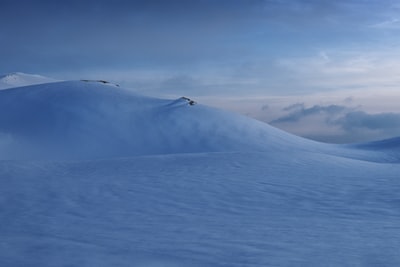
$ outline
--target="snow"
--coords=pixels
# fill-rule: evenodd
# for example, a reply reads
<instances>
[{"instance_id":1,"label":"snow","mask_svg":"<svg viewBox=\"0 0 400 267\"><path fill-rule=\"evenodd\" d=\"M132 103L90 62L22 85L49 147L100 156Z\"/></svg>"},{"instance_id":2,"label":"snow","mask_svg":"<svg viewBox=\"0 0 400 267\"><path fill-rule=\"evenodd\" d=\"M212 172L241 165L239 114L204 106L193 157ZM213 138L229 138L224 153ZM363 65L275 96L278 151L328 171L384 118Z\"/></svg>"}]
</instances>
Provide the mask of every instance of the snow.
<instances>
[{"instance_id":1,"label":"snow","mask_svg":"<svg viewBox=\"0 0 400 267\"><path fill-rule=\"evenodd\" d=\"M255 120L198 104L189 106L188 101L182 98L174 100L157 99L141 96L124 89L107 84L77 81L69 81L11 89L0 91L0 120L2 124L0 132L13 142L4 142L0 154L1 159L86 159L133 156L155 154L184 153L278 149L284 141L286 146L299 147L299 143L312 143L303 139L297 138Z\"/></svg>"},{"instance_id":2,"label":"snow","mask_svg":"<svg viewBox=\"0 0 400 267\"><path fill-rule=\"evenodd\" d=\"M27 86L37 84L41 84L53 82L56 82L57 80L39 75L29 74L18 72L14 72L16 73L12 73L1 75L0 76L0 90L5 89L23 86Z\"/></svg>"},{"instance_id":3,"label":"snow","mask_svg":"<svg viewBox=\"0 0 400 267\"><path fill-rule=\"evenodd\" d=\"M0 91L0 237L0 266L230 266L396 266L400 264L400 197L400 165L399 138L366 144L342 145L328 145L299 138L252 119L198 104L190 106L185 99L168 100L145 97L112 85L93 82L71 81L23 87Z\"/></svg>"},{"instance_id":4,"label":"snow","mask_svg":"<svg viewBox=\"0 0 400 267\"><path fill-rule=\"evenodd\" d=\"M281 152L272 154L259 152L210 153L165 155L94 161L66 162L45 162L3 161L0 166L4 186L0 190L1 211L2 215L0 265L5 266L166 266L205 266L318 266L322 263L332 266L396 266L400 263L399 198L399 166L395 164L382 164L308 153L289 155Z\"/></svg>"}]
</instances>

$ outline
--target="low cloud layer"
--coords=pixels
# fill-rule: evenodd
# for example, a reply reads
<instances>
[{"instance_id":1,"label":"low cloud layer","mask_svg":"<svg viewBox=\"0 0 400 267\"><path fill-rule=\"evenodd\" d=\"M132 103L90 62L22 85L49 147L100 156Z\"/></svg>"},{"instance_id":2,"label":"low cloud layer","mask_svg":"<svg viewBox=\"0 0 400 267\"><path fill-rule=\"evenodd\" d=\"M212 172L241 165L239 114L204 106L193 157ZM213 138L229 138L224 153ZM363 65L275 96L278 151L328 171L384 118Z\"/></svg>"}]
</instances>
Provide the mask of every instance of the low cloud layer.
<instances>
[{"instance_id":1,"label":"low cloud layer","mask_svg":"<svg viewBox=\"0 0 400 267\"><path fill-rule=\"evenodd\" d=\"M400 114L396 113L389 113L369 114L365 112L361 111L355 111L344 114L346 115L340 119L335 121L335 122L343 127L343 129L348 130L362 129L386 131L387 130L400 131Z\"/></svg>"},{"instance_id":2,"label":"low cloud layer","mask_svg":"<svg viewBox=\"0 0 400 267\"><path fill-rule=\"evenodd\" d=\"M400 136L400 113L391 113L385 112L373 114L360 110L360 107L356 108L343 105L325 105L327 106L315 105L307 108L304 103L296 103L281 109L288 113L269 122L270 124L277 127L305 137L321 141L336 143L344 143L368 141Z\"/></svg>"},{"instance_id":3,"label":"low cloud layer","mask_svg":"<svg viewBox=\"0 0 400 267\"><path fill-rule=\"evenodd\" d=\"M287 115L279 118L275 120L271 121L271 124L276 124L286 122L299 122L302 118L314 115L326 115L328 118L334 115L341 113L348 108L344 106L334 105L324 106L316 105L307 109L304 104L297 103L286 107L282 110L291 112Z\"/></svg>"}]
</instances>

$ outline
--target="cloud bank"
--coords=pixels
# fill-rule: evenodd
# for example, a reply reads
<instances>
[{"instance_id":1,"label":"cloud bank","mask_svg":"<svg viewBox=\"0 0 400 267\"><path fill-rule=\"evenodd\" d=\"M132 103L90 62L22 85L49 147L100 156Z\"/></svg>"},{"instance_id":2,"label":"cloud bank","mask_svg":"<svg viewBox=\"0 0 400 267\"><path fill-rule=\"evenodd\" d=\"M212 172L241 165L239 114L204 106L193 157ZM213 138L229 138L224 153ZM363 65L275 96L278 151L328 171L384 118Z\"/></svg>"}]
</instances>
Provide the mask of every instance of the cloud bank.
<instances>
[{"instance_id":1,"label":"cloud bank","mask_svg":"<svg viewBox=\"0 0 400 267\"><path fill-rule=\"evenodd\" d=\"M400 113L381 113L373 114L360 110L360 106L356 108L342 105L331 105L325 106L315 105L307 108L303 103L297 103L283 108L288 114L270 121L271 125L278 127L302 136L320 141L335 143L345 143L369 141L393 137L400 136Z\"/></svg>"}]
</instances>

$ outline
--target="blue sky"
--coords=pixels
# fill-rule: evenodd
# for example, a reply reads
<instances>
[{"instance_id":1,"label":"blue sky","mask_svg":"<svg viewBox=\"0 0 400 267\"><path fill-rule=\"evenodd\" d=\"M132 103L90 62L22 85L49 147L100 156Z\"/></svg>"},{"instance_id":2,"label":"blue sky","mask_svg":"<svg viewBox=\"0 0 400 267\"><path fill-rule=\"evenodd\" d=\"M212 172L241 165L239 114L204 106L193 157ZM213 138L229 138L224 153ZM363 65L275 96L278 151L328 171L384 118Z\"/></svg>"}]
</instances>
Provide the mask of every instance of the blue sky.
<instances>
[{"instance_id":1,"label":"blue sky","mask_svg":"<svg viewBox=\"0 0 400 267\"><path fill-rule=\"evenodd\" d=\"M163 96L187 95L270 122L274 122L279 127L324 141L344 142L400 135L399 127L381 132L374 131L363 137L349 132L346 122L334 124L326 122L334 119L328 110L330 105L342 106L342 121L351 112L363 112L368 115L400 113L396 104L400 98L398 87L400 76L400 1L378 0L374 1L360 0L337 1L311 0L256 0L126 1L55 1L1 0L0 5L0 74L17 71L40 74L62 79L96 78L111 80L144 93ZM283 120L292 113L285 108L294 104L303 105L305 111L316 106L323 107L319 113L304 113L297 121ZM313 133L322 132L316 137L304 133L306 123L314 123ZM319 117L312 122L307 121L314 115Z\"/></svg>"}]
</instances>

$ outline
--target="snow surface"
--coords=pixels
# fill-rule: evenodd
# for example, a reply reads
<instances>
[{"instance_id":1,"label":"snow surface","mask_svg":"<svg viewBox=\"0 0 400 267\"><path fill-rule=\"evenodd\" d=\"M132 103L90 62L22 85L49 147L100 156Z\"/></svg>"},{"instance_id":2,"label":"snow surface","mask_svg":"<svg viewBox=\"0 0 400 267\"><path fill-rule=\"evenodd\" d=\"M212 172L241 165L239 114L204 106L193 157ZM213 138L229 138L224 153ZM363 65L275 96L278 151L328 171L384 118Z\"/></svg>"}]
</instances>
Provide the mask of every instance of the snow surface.
<instances>
[{"instance_id":1,"label":"snow surface","mask_svg":"<svg viewBox=\"0 0 400 267\"><path fill-rule=\"evenodd\" d=\"M52 159L56 158L67 159L86 159L133 156L155 154L190 153L227 151L291 149L295 147L301 149L303 143L308 144L314 149L315 143L292 136L258 121L234 114L197 104L192 106L184 99L168 100L145 97L111 85L99 83L76 81L70 81L18 88L0 91L0 136L4 136L1 145L0 159Z\"/></svg>"},{"instance_id":2,"label":"snow surface","mask_svg":"<svg viewBox=\"0 0 400 267\"><path fill-rule=\"evenodd\" d=\"M233 266L398 266L400 262L400 137L367 144L343 145L328 145L299 138L252 119L198 104L191 106L186 99L167 100L145 97L112 85L93 82L71 81L16 88L0 92L0 266Z\"/></svg>"},{"instance_id":3,"label":"snow surface","mask_svg":"<svg viewBox=\"0 0 400 267\"><path fill-rule=\"evenodd\" d=\"M14 72L16 73L11 73L3 75L0 75L0 90L5 89L23 86L27 86L37 84L41 84L53 82L56 82L57 80L39 75L29 74L18 72Z\"/></svg>"}]
</instances>

